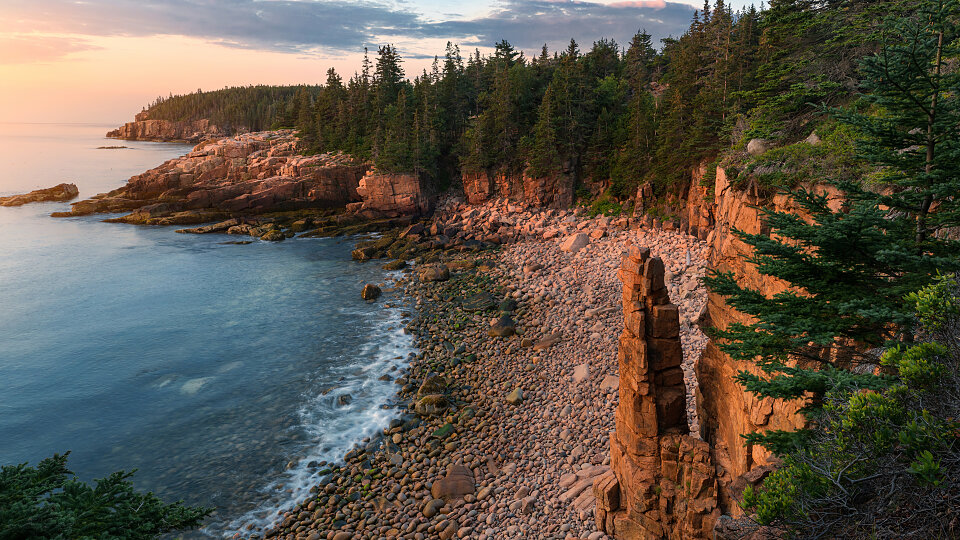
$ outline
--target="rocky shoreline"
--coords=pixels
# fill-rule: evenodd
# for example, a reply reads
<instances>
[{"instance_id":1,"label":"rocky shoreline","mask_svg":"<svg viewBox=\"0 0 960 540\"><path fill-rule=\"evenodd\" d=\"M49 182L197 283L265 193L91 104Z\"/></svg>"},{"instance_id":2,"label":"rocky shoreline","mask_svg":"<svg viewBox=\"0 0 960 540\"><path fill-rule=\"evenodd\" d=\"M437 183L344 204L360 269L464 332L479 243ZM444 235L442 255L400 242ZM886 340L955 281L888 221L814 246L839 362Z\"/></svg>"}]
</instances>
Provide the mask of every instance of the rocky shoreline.
<instances>
[{"instance_id":1,"label":"rocky shoreline","mask_svg":"<svg viewBox=\"0 0 960 540\"><path fill-rule=\"evenodd\" d=\"M621 287L616 272L629 245L648 247L666 263L669 295L680 311L688 417L692 434L697 432L694 362L708 341L695 324L707 300L700 279L705 271L706 244L682 233L639 228L629 219L590 218L568 211L526 209L499 200L473 207L448 199L430 221L358 246L354 259L416 256L418 264L394 284L417 309L408 327L420 351L397 381L404 412L373 440L364 440L337 464L321 464L323 479L312 491L316 494L279 517L275 527L266 531L247 530L237 537L306 539L391 538L417 539L432 538L606 538L594 521L593 481L609 469L609 438L618 402L617 337L624 324L620 307ZM403 237L414 236L419 249L390 253L395 246L404 246Z\"/></svg>"}]
</instances>

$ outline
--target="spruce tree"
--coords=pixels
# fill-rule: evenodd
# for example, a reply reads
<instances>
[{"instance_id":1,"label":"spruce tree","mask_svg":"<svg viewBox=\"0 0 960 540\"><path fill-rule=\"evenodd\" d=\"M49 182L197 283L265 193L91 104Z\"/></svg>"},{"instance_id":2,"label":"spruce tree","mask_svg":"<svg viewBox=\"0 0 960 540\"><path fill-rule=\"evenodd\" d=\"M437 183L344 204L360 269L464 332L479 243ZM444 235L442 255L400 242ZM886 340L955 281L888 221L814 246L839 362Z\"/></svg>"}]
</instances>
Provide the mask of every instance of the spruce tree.
<instances>
[{"instance_id":1,"label":"spruce tree","mask_svg":"<svg viewBox=\"0 0 960 540\"><path fill-rule=\"evenodd\" d=\"M901 301L907 293L921 289L941 271L955 271L960 265L958 243L933 233L958 222L960 136L957 113L956 82L941 64L950 35L947 27L952 16L942 0L926 0L914 18L888 20L886 43L879 53L863 62L865 101L875 106L866 113L837 112L840 119L860 128L862 158L879 166L886 185L870 189L850 182L843 183L843 208L831 209L826 198L800 189L792 195L811 219L810 223L797 215L765 209L761 214L770 231L762 235L733 231L754 249L753 262L761 274L785 280L792 288L770 298L738 284L730 273L714 273L706 280L712 290L725 296L729 304L757 320L751 324L734 324L714 334L724 342L719 347L733 358L757 362L764 375L743 371L736 378L749 391L761 397L806 400L805 411L817 416L825 394L855 387L878 388L884 382L871 374L851 371L860 364L876 365L876 349L911 339L914 319ZM769 432L747 437L780 453L801 442L802 433Z\"/></svg>"},{"instance_id":2,"label":"spruce tree","mask_svg":"<svg viewBox=\"0 0 960 540\"><path fill-rule=\"evenodd\" d=\"M883 168L878 180L895 188L894 192L876 196L879 203L904 212L915 219L917 241L921 242L945 228L960 225L960 133L960 71L953 65L960 54L960 4L955 0L927 0L920 3L911 16L887 18L881 36L881 51L863 61L863 108L833 111L840 120L851 125L864 135L859 142L860 154L869 162Z\"/></svg>"},{"instance_id":3,"label":"spruce tree","mask_svg":"<svg viewBox=\"0 0 960 540\"><path fill-rule=\"evenodd\" d=\"M211 513L212 509L185 506L182 501L167 505L152 493L142 493L135 490L130 480L133 473L117 472L96 481L94 487L79 481L67 467L68 453L41 460L34 468L26 464L3 466L0 470L0 538L18 539L101 538L154 539L172 531L199 527L203 518Z\"/></svg>"}]
</instances>

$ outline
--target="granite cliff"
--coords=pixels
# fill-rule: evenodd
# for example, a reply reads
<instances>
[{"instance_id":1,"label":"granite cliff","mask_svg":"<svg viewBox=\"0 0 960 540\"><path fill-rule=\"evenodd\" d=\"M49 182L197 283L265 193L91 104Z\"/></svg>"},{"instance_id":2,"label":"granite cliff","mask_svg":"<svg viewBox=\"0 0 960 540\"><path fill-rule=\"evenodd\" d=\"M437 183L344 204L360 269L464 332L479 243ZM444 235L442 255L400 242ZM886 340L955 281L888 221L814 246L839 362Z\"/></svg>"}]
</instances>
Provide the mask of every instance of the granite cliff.
<instances>
[{"instance_id":1,"label":"granite cliff","mask_svg":"<svg viewBox=\"0 0 960 540\"><path fill-rule=\"evenodd\" d=\"M162 142L184 142L197 143L203 141L227 136L244 130L228 130L215 125L207 119L203 119L188 121L173 121L158 119L149 119L147 112L141 112L135 116L135 121L127 123L107 133L105 137L129 140L136 140Z\"/></svg>"},{"instance_id":2,"label":"granite cliff","mask_svg":"<svg viewBox=\"0 0 960 540\"><path fill-rule=\"evenodd\" d=\"M671 341L675 335L671 306L663 288L662 264L642 251L634 250L625 256L620 274L624 289L623 303L625 326L619 347L620 397L616 430L611 436L611 472L595 484L597 527L620 539L651 538L736 538L763 532L742 530L720 514L737 518L743 513L737 504L745 487L758 485L778 462L762 447L744 444L743 435L769 429L795 430L806 423L796 403L757 398L743 389L733 378L740 370L758 371L754 364L731 359L711 339L695 364L697 385L696 406L700 438L691 438L681 417L682 405L675 404L674 378L668 375L674 362ZM789 284L758 273L748 261L752 250L733 233L734 228L753 234L765 231L760 206L804 215L788 196L761 197L754 186L734 187L721 166L713 177L705 181L705 167L693 172L691 184L682 197L672 202L679 211L679 218L662 221L644 215L642 221L645 226L686 232L707 242L709 267L734 273L740 282L769 296L785 290ZM725 328L734 322L749 323L749 318L726 304L722 296L709 292L707 303L698 320L701 327ZM833 188L812 185L806 187L830 197L838 206L840 194ZM649 202L649 189L640 188L637 199L638 210Z\"/></svg>"}]
</instances>

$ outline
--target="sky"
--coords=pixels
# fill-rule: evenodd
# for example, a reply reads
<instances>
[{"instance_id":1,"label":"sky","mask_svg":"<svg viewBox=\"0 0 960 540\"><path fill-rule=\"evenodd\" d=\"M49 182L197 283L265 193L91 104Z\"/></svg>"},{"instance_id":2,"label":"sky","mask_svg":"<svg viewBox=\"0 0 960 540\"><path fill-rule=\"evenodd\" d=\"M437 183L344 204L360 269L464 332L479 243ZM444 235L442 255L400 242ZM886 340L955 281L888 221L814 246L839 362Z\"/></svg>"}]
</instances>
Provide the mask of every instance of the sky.
<instances>
[{"instance_id":1,"label":"sky","mask_svg":"<svg viewBox=\"0 0 960 540\"><path fill-rule=\"evenodd\" d=\"M464 56L476 49L488 54L501 38L530 54L537 54L545 43L551 51L565 48L572 36L584 50L602 36L624 45L641 28L657 39L683 34L700 0L478 0L467 3L423 0L1 0L0 5L0 122L86 122L116 124L128 121L155 97L241 85L322 83L330 66L346 78L358 70L365 46L375 53L377 45L394 44L402 55L407 76L413 77L431 64L434 55L442 54L448 41L459 45ZM735 9L753 2L741 0L732 2Z\"/></svg>"}]
</instances>

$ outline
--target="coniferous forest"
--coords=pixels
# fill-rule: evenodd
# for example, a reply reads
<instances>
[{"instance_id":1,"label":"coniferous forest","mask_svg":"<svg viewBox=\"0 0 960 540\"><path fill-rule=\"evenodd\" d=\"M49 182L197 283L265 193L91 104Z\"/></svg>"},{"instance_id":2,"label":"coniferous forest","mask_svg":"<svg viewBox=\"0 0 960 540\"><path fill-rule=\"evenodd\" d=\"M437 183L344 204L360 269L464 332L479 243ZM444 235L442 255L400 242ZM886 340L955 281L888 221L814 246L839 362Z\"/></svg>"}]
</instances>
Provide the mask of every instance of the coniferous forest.
<instances>
[{"instance_id":1,"label":"coniferous forest","mask_svg":"<svg viewBox=\"0 0 960 540\"><path fill-rule=\"evenodd\" d=\"M450 43L429 69L417 74L405 72L398 49L388 44L366 54L360 71L347 78L330 69L322 86L234 88L157 100L150 108L150 117L177 120L205 117L219 123L254 130L268 126L297 128L308 152L343 151L372 160L384 172L416 172L444 187L461 172L546 175L562 172L573 175L579 183L600 182L615 199L634 194L637 185L650 181L658 195L668 191L688 175L691 168L753 138L769 139L783 145L803 140L816 128L835 144L842 160L846 138L825 122L824 106L846 105L858 89L858 60L876 50L882 16L911 9L900 0L774 0L764 9L732 10L720 0L697 11L684 35L657 43L642 29L625 45L605 38L588 45L571 42L563 51L549 51L546 46L533 58L501 40L488 57ZM782 171L771 182L790 181Z\"/></svg>"},{"instance_id":2,"label":"coniferous forest","mask_svg":"<svg viewBox=\"0 0 960 540\"><path fill-rule=\"evenodd\" d=\"M214 124L230 131L258 131L269 129L277 118L281 116L288 102L301 92L313 97L320 93L320 86L281 86L257 85L244 87L233 87L207 92L200 90L190 94L157 98L148 108L149 118L153 119L175 121L188 121L202 119L208 119Z\"/></svg>"}]
</instances>

